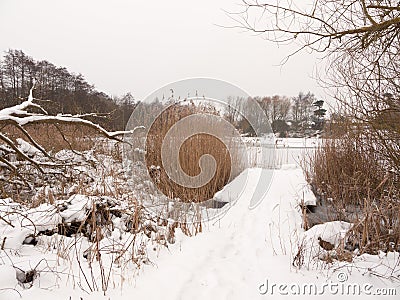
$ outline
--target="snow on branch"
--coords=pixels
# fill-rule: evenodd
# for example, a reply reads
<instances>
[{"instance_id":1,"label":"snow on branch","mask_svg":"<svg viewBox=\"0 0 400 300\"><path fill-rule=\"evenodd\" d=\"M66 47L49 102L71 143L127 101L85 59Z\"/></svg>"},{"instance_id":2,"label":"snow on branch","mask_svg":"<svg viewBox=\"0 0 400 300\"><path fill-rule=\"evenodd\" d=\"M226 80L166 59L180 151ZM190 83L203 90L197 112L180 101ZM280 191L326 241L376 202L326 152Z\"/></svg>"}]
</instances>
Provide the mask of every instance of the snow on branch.
<instances>
[{"instance_id":1,"label":"snow on branch","mask_svg":"<svg viewBox=\"0 0 400 300\"><path fill-rule=\"evenodd\" d=\"M29 124L48 123L72 123L78 125L82 125L93 128L99 133L108 138L123 141L117 137L127 134L131 134L140 129L144 129L144 127L140 126L128 131L123 131L109 132L99 125L81 117L92 116L95 114L75 115L60 115L54 116L48 115L46 111L38 104L34 103L33 92L34 87L32 86L28 99L20 104L0 110L0 124L9 124L22 127ZM31 107L35 107L42 111L42 114L31 113L26 110Z\"/></svg>"},{"instance_id":2,"label":"snow on branch","mask_svg":"<svg viewBox=\"0 0 400 300\"><path fill-rule=\"evenodd\" d=\"M9 138L6 133L0 131L0 166L9 170L15 175L23 179L18 167L18 163L13 161L10 157L10 154L15 154L23 161L32 165L42 174L49 174L47 168L66 166L65 162L59 161L48 152L36 141L24 127L31 124L71 124L85 126L93 129L99 134L109 139L123 142L123 136L135 133L138 129L145 129L142 125L128 131L119 131L111 132L105 129L101 126L82 117L95 116L95 114L75 115L65 114L53 115L49 115L43 107L36 103L33 96L34 84L31 89L27 100L17 105L0 110L0 125L4 126L8 125L18 130L27 141L29 148L33 149L37 152L41 153L48 160L36 160L19 147L18 143ZM35 108L36 113L29 110L31 108Z\"/></svg>"}]
</instances>

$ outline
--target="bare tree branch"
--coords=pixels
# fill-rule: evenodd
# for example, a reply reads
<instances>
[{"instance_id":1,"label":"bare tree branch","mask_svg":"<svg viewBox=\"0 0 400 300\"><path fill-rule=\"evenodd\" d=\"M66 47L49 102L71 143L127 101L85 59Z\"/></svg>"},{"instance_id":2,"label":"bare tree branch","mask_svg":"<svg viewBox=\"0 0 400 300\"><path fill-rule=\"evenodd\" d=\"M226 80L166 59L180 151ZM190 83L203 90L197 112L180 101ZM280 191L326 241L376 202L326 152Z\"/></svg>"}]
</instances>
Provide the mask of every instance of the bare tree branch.
<instances>
[{"instance_id":1,"label":"bare tree branch","mask_svg":"<svg viewBox=\"0 0 400 300\"><path fill-rule=\"evenodd\" d=\"M41 145L37 142L25 128L26 126L34 124L52 124L56 126L65 142L67 142L72 150L72 146L66 138L59 125L64 124L83 126L93 129L97 133L111 140L115 140L119 142L125 142L122 136L133 134L140 129L144 129L143 125L136 127L133 130L112 132L108 131L99 125L82 118L87 117L99 116L96 114L72 115L48 115L46 111L38 104L34 103L35 100L33 96L34 85L30 90L28 99L20 104L0 110L0 125L9 126L18 130L27 141L28 145L39 152L48 160L38 160L24 152L18 144L18 139L17 142L12 139L4 132L0 132L0 162L14 174L20 178L26 185L31 186L29 182L24 176L18 165L21 163L12 161L8 156L12 153L18 156L20 160L33 166L41 175L48 174L65 176L62 172L54 170L57 168L62 168L70 166L66 162L58 160L52 155ZM34 113L29 111L30 107L40 111L42 113Z\"/></svg>"}]
</instances>

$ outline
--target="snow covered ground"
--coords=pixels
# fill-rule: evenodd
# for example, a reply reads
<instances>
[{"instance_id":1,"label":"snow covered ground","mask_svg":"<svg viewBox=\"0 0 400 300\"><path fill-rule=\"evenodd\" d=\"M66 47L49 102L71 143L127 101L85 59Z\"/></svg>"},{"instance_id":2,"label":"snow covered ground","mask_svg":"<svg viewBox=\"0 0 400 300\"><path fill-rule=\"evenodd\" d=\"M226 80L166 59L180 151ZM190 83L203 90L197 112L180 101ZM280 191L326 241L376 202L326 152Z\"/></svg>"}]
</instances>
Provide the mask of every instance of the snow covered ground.
<instances>
[{"instance_id":1,"label":"snow covered ground","mask_svg":"<svg viewBox=\"0 0 400 300\"><path fill-rule=\"evenodd\" d=\"M113 264L104 269L111 274L108 289L105 298L102 292L86 293L87 287L79 285L85 281L78 268L88 269L86 265L79 266L71 253L72 261L63 256L68 252L68 238L54 237L42 237L47 240L35 246L23 245L19 241L9 246L10 250L0 252L0 299L54 299L182 299L250 299L285 298L295 295L299 298L308 298L310 294L325 298L350 297L354 291L372 299L377 298L379 293L394 293L393 287L397 295L383 297L397 299L400 292L400 259L398 253L358 256L351 262L333 260L329 265L324 259L331 254L318 245L318 236L336 246L343 234L351 224L334 222L316 226L306 232L302 229L302 215L298 204L302 201L309 202L315 201L295 158L304 146L303 142L287 140L284 149L292 147L295 152L286 152L288 160L275 169L270 189L260 204L254 210L248 207L257 182L253 180L261 171L260 167L246 170L249 180L239 199L221 218L202 223L202 233L189 237L177 230L174 243L164 247L149 246L148 262L135 272ZM32 268L43 263L37 270L48 270L39 273L32 287L25 289L17 283L15 267L23 269ZM218 200L228 199L240 178L236 178L218 194ZM5 222L0 221L0 237L7 233ZM101 274L93 274L98 281ZM65 252L60 251L59 247L64 247ZM111 235L117 239L116 232Z\"/></svg>"},{"instance_id":2,"label":"snow covered ground","mask_svg":"<svg viewBox=\"0 0 400 300\"><path fill-rule=\"evenodd\" d=\"M297 205L303 196L304 187L306 186L301 169L291 165L276 171L273 183L267 197L255 210L248 210L248 200L254 187L249 186L237 203L221 220L208 223L203 233L191 238L182 238L169 253L164 253L157 259L156 267L148 267L137 278L133 287L126 287L121 291L112 291L112 298L125 297L155 299L259 299L275 296L287 297L286 293L291 294L288 287L281 296L277 286L283 284L293 284L301 289L307 284L315 284L320 294L323 287L330 280L335 284L347 277L343 285L357 283L361 286L366 283L372 284L371 293L375 292L374 288L399 287L399 265L393 275L394 281L382 279L380 272L386 275L399 264L399 256L392 253L375 257L366 255L357 259L354 265L347 263L336 263L330 270L325 263L310 258L300 270L292 265L296 249L304 238L307 243L306 256L314 251L321 252L317 239L318 235L334 244L336 235L348 227L348 224L327 224L314 227L309 233L304 233L301 227L301 217ZM334 290L331 294L326 290L322 297L332 298L343 294ZM250 174L259 172L259 169L249 169ZM271 290L273 283L277 285L274 291ZM267 290L266 282L270 283ZM379 276L374 276L374 271ZM304 298L309 294L305 293Z\"/></svg>"}]
</instances>

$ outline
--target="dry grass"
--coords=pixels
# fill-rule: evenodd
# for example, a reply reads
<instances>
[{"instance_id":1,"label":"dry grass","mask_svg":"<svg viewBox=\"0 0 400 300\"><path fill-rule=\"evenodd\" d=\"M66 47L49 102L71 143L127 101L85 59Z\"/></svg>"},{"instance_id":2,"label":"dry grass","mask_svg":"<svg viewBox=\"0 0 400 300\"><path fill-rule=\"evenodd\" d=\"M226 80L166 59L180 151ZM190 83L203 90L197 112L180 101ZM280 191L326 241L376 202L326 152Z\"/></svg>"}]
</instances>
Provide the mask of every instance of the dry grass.
<instances>
[{"instance_id":1,"label":"dry grass","mask_svg":"<svg viewBox=\"0 0 400 300\"><path fill-rule=\"evenodd\" d=\"M307 175L308 179L316 189L320 195L332 198L336 207L341 208L345 208L347 204L362 205L365 199L382 195L391 181L383 182L386 175L386 171L379 162L379 158L373 153L366 152L362 145L365 141L348 138L343 138L341 139L325 139L319 149L314 153L308 166L308 170Z\"/></svg>"},{"instance_id":2,"label":"dry grass","mask_svg":"<svg viewBox=\"0 0 400 300\"><path fill-rule=\"evenodd\" d=\"M95 143L95 139L98 135L95 130L87 127L71 124L57 124L32 124L24 127L33 139L47 151L57 152L64 149L72 149L76 151L83 151L92 149ZM12 125L6 125L0 130L7 134L12 140L16 140L17 138L21 138L27 141L26 136Z\"/></svg>"},{"instance_id":3,"label":"dry grass","mask_svg":"<svg viewBox=\"0 0 400 300\"><path fill-rule=\"evenodd\" d=\"M16 154L14 160L20 161L18 171L25 176L31 187L24 185L16 174L12 173L8 173L11 184L6 181L0 181L0 195L5 198L10 197L19 202L36 206L46 202L53 203L55 198L62 198L66 196L67 190L74 182L77 186L76 191L81 193L86 194L86 189L91 187L89 183L94 180L89 176L78 171L74 167L82 166L86 166L92 170L98 169L104 180L104 186L103 190L105 195L114 196L119 184L116 179L112 182L106 182L106 177L114 176L118 170L112 166L107 171L104 165L104 156L112 158L115 162L122 163L122 151L121 143L109 140L101 136L95 131L89 127L72 124L35 124L24 127L34 141L42 147L54 158L60 150L70 150L74 152L75 157L73 162L68 161L69 164L62 165L63 163L52 168L47 168L45 173L40 172L32 165L28 163L23 163L23 158ZM18 145L17 139L22 139L29 143L27 137L20 130L13 126L8 125L1 128L2 133L4 133ZM28 153L28 156L39 161L45 161L42 157L32 153ZM92 154L93 150L93 157L97 158L98 164L91 160ZM51 163L59 164L59 160L55 159ZM66 158L62 153L60 158Z\"/></svg>"},{"instance_id":4,"label":"dry grass","mask_svg":"<svg viewBox=\"0 0 400 300\"><path fill-rule=\"evenodd\" d=\"M120 144L100 138L88 128L68 125L43 124L26 127L32 138L53 154L60 150L69 149L76 151L76 156L84 155L83 151L94 150L93 156L98 162L88 161L82 165L88 167L80 171L65 167L64 176L51 181L47 177L42 179L34 191L28 191L24 198L19 190L12 190L13 194L6 194L27 207L36 207L44 202L52 204L73 194L81 194L91 196L98 196L83 221L75 221L67 223L61 223L52 231L41 232L40 235L52 235L48 240L65 241L65 247L48 245L50 250L57 249L59 256L68 262L77 261L79 268L79 276L90 291L106 291L112 283L110 275L111 269L115 264L124 269L131 270L131 264L140 269L144 264L151 264L147 251L157 251L175 242L175 232L180 229L185 235L192 236L202 231L201 215L195 215L193 219L183 219L179 222L172 221L163 210L157 215L142 204L149 195L136 189L132 192L132 184L126 180L122 171L122 150ZM218 158L222 146L219 140L212 142L205 136L196 136L185 143L179 158L182 166L189 174L199 171L198 163L194 169L190 158L196 148L195 160L208 149L212 149L211 155L225 162L225 168L219 169L217 177L231 170L226 167L229 162L227 155ZM121 236L124 240L114 241L111 234L115 229L114 219L120 219L124 224ZM3 127L2 131L13 139L24 138L21 133L10 127ZM211 190L222 188L224 182L217 181ZM121 209L116 207L116 203L125 203L128 208ZM86 250L80 248L87 243L90 245ZM140 173L134 176L142 178ZM65 236L75 238L69 240ZM140 196L135 196L136 191Z\"/></svg>"},{"instance_id":5,"label":"dry grass","mask_svg":"<svg viewBox=\"0 0 400 300\"><path fill-rule=\"evenodd\" d=\"M161 149L166 135L173 125L183 118L193 114L200 113L215 114L215 112L193 105L173 105L163 111L150 128L146 143L146 163L150 175L157 186L164 194L173 199L178 198L184 202L201 202L212 198L216 192L220 190L234 177L238 174L242 162L240 161L239 148L236 148L238 152L228 150L232 145L226 145L219 139L207 133L200 133L192 136L184 141L178 153L169 152L167 156L169 160L173 155L178 155L178 161L183 171L190 176L195 176L201 173L199 162L202 155L207 154L211 155L215 159L216 165L215 173L210 181L200 187L188 187L177 183L170 178L163 164ZM184 135L190 131L190 128L179 128L179 134ZM206 169L212 166L205 165ZM172 167L177 170L177 165ZM203 122L209 122L206 118ZM158 170L153 168L159 166ZM196 127L197 123L192 125Z\"/></svg>"},{"instance_id":6,"label":"dry grass","mask_svg":"<svg viewBox=\"0 0 400 300\"><path fill-rule=\"evenodd\" d=\"M392 171L391 162L383 158L377 150L379 146L374 138L365 128L358 128L353 125L340 125L341 134L332 135L324 140L322 145L311 157L305 168L307 178L324 204L332 207L337 218L354 223L353 227L348 234L347 247L352 250L358 248L361 253L375 253L379 250L386 251L400 251L400 183L399 176Z\"/></svg>"},{"instance_id":7,"label":"dry grass","mask_svg":"<svg viewBox=\"0 0 400 300\"><path fill-rule=\"evenodd\" d=\"M400 203L388 197L384 197L378 201L366 201L363 207L363 217L355 222L355 224L348 234L348 245L350 249L359 248L361 253L378 254L379 250L386 252L391 251L400 251Z\"/></svg>"}]
</instances>

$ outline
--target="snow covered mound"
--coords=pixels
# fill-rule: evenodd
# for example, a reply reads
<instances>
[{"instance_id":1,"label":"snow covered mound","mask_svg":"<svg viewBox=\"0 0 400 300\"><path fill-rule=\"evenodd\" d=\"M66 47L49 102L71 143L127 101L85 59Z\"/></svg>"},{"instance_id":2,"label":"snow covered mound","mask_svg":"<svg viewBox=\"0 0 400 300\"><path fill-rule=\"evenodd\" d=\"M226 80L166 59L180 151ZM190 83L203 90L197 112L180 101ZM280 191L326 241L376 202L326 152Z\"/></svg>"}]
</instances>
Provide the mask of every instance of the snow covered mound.
<instances>
[{"instance_id":1,"label":"snow covered mound","mask_svg":"<svg viewBox=\"0 0 400 300\"><path fill-rule=\"evenodd\" d=\"M314 226L310 229L305 232L304 237L307 242L313 245L318 243L318 239L319 237L323 240L328 242L335 246L338 246L340 242L344 239L347 232L352 227L351 223L340 221L333 221L322 224L319 224Z\"/></svg>"},{"instance_id":2,"label":"snow covered mound","mask_svg":"<svg viewBox=\"0 0 400 300\"><path fill-rule=\"evenodd\" d=\"M61 284L69 289L78 286L80 291L85 293L106 290L112 276L116 276L113 282L121 286L125 282L121 277L126 272L136 274L143 264L149 264L154 254L174 243L179 230L176 224L167 220L157 219L138 204L118 200L105 196L89 196L76 194L65 200L56 201L52 204L42 204L35 208L30 208L14 202L9 198L0 200L0 259L4 263L0 265L0 271L3 275L0 281L0 300L4 293L3 287L12 291L5 299L12 299L19 294L18 289L37 289L39 295L42 289L56 289ZM109 271L108 276L104 275L104 267ZM85 280L88 276L92 276L92 282ZM73 277L73 284L68 280Z\"/></svg>"}]
</instances>

